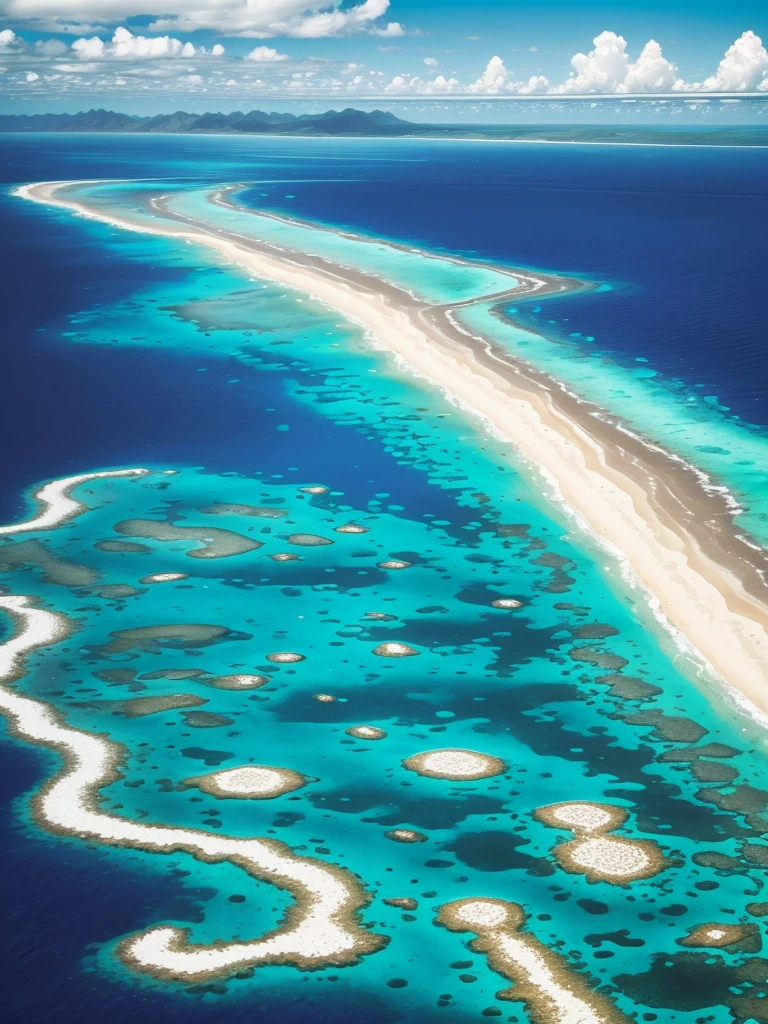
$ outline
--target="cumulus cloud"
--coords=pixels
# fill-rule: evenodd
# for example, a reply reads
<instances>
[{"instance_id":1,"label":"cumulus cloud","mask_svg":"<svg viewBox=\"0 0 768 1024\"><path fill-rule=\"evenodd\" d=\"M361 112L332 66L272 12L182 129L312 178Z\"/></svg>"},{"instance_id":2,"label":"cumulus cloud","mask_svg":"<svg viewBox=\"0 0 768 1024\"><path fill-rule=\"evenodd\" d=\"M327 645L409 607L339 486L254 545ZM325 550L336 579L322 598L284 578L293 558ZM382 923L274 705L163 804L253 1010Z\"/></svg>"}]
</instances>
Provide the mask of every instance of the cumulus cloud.
<instances>
[{"instance_id":1,"label":"cumulus cloud","mask_svg":"<svg viewBox=\"0 0 768 1024\"><path fill-rule=\"evenodd\" d=\"M545 76L540 75L536 76L531 76L527 81L515 85L515 91L522 95L526 95L538 93L546 93L549 89L549 81Z\"/></svg>"},{"instance_id":2,"label":"cumulus cloud","mask_svg":"<svg viewBox=\"0 0 768 1024\"><path fill-rule=\"evenodd\" d=\"M768 91L768 53L760 38L753 31L746 31L729 47L714 74L701 82L688 83L679 77L678 67L664 57L661 46L653 39L647 42L637 60L632 64L628 53L626 40L615 32L604 31L593 39L594 49L587 54L578 53L570 60L575 70L567 81L554 87L553 92L564 94L625 94L692 91L729 92Z\"/></svg>"},{"instance_id":3,"label":"cumulus cloud","mask_svg":"<svg viewBox=\"0 0 768 1024\"><path fill-rule=\"evenodd\" d=\"M35 43L34 49L36 54L45 57L60 57L68 51L67 45L60 40L52 38L53 39L39 40Z\"/></svg>"},{"instance_id":4,"label":"cumulus cloud","mask_svg":"<svg viewBox=\"0 0 768 1024\"><path fill-rule=\"evenodd\" d=\"M476 81L468 86L468 92L473 93L481 93L496 94L505 90L509 80L509 73L502 59L498 56L493 56L489 61L484 71Z\"/></svg>"},{"instance_id":5,"label":"cumulus cloud","mask_svg":"<svg viewBox=\"0 0 768 1024\"><path fill-rule=\"evenodd\" d=\"M465 87L456 79L452 77L447 79L441 74L430 80L426 81L417 76L399 75L393 78L383 91L388 94L405 94L438 95L457 93L465 91Z\"/></svg>"},{"instance_id":6,"label":"cumulus cloud","mask_svg":"<svg viewBox=\"0 0 768 1024\"><path fill-rule=\"evenodd\" d=\"M703 83L695 83L690 87L710 91L736 92L757 90L768 91L768 53L760 38L752 31L745 31L729 48L721 61L715 74L705 79Z\"/></svg>"},{"instance_id":7,"label":"cumulus cloud","mask_svg":"<svg viewBox=\"0 0 768 1024\"><path fill-rule=\"evenodd\" d=\"M191 43L167 36L158 36L148 37L133 34L126 27L117 27L111 41L106 42L97 36L77 39L72 44L72 49L78 57L84 60L128 60L182 57L187 58L194 57L197 51Z\"/></svg>"},{"instance_id":8,"label":"cumulus cloud","mask_svg":"<svg viewBox=\"0 0 768 1024\"><path fill-rule=\"evenodd\" d=\"M437 68L439 63L437 59L433 57L425 57L423 63L431 68Z\"/></svg>"},{"instance_id":9,"label":"cumulus cloud","mask_svg":"<svg viewBox=\"0 0 768 1024\"><path fill-rule=\"evenodd\" d=\"M381 37L399 37L405 35L405 29L401 23L397 22L389 22L383 27L375 27L371 30L371 34ZM421 34L416 32L413 34Z\"/></svg>"},{"instance_id":10,"label":"cumulus cloud","mask_svg":"<svg viewBox=\"0 0 768 1024\"><path fill-rule=\"evenodd\" d=\"M290 35L310 38L366 32L387 36L403 35L405 29L397 22L381 23L390 5L390 0L364 0L341 10L339 0L162 0L162 15L149 25L149 31L182 32L206 29L228 35L263 38L281 35ZM121 23L129 18L148 15L147 0L0 0L0 16L39 29L66 31L80 22L80 35L89 30L83 24L98 25Z\"/></svg>"},{"instance_id":11,"label":"cumulus cloud","mask_svg":"<svg viewBox=\"0 0 768 1024\"><path fill-rule=\"evenodd\" d=\"M246 55L245 59L258 63L271 63L285 61L290 59L288 55L278 52L278 50L267 46L258 46L252 50Z\"/></svg>"},{"instance_id":12,"label":"cumulus cloud","mask_svg":"<svg viewBox=\"0 0 768 1024\"><path fill-rule=\"evenodd\" d=\"M617 91L627 93L635 93L668 92L677 87L678 79L678 67L664 58L661 47L653 38L645 46L636 62L627 66L625 78L618 86Z\"/></svg>"},{"instance_id":13,"label":"cumulus cloud","mask_svg":"<svg viewBox=\"0 0 768 1024\"><path fill-rule=\"evenodd\" d=\"M627 44L623 37L613 32L604 31L593 39L594 49L587 54L580 52L573 56L571 63L575 71L566 82L555 87L555 92L589 93L593 92L604 93L615 92L626 78L629 61L626 51Z\"/></svg>"},{"instance_id":14,"label":"cumulus cloud","mask_svg":"<svg viewBox=\"0 0 768 1024\"><path fill-rule=\"evenodd\" d=\"M27 72L25 78L26 82L31 83L38 81L40 76L34 72Z\"/></svg>"},{"instance_id":15,"label":"cumulus cloud","mask_svg":"<svg viewBox=\"0 0 768 1024\"><path fill-rule=\"evenodd\" d=\"M0 54L7 54L17 52L24 48L23 40L13 31L9 29L0 31Z\"/></svg>"}]
</instances>

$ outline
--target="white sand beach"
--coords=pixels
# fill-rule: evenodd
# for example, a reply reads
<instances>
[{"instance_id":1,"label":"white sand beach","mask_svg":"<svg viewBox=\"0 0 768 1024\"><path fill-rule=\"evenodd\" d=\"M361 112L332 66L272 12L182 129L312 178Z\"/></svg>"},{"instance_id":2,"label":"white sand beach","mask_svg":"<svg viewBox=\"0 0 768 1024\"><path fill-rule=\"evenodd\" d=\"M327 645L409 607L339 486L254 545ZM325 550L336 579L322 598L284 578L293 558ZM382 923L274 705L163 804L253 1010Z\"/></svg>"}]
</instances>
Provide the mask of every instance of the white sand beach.
<instances>
[{"instance_id":1,"label":"white sand beach","mask_svg":"<svg viewBox=\"0 0 768 1024\"><path fill-rule=\"evenodd\" d=\"M151 226L89 206L62 193L66 182L25 185L17 193L27 199L63 208L129 230L177 238L181 242L207 247L260 279L268 279L314 297L365 329L370 339L415 376L437 388L497 436L507 440L577 517L579 524L616 556L624 571L646 591L659 618L702 664L705 674L720 678L755 717L768 717L768 691L764 684L768 654L768 557L738 536L724 494L704 491L691 469L628 433L531 366L495 349L487 340L469 335L452 319L450 308L418 304L408 293L346 268L213 229L206 230L173 214Z\"/></svg>"}]
</instances>

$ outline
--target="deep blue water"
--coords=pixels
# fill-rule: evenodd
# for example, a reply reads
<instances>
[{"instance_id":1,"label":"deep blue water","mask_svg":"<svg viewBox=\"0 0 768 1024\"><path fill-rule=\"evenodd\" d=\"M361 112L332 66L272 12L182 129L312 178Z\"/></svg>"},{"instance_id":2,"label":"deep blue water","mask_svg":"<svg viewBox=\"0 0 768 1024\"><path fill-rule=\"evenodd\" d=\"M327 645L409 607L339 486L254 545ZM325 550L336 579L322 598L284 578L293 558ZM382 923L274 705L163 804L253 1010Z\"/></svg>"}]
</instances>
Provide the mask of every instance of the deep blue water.
<instances>
[{"instance_id":1,"label":"deep blue water","mask_svg":"<svg viewBox=\"0 0 768 1024\"><path fill-rule=\"evenodd\" d=\"M532 267L568 272L612 285L615 290L546 303L540 315L529 312L518 318L540 331L565 337L576 332L596 339L589 347L609 351L629 362L642 355L660 372L691 385L702 384L735 414L758 424L768 425L768 357L766 349L768 250L764 242L768 225L768 150L705 150L678 148L522 145L443 145L409 147L408 160L398 163L391 148L371 146L365 163L344 168L352 182L303 183L295 189L255 188L261 202L310 219L326 219L377 234Z\"/></svg>"},{"instance_id":2,"label":"deep blue water","mask_svg":"<svg viewBox=\"0 0 768 1024\"><path fill-rule=\"evenodd\" d=\"M763 243L768 213L768 154L762 152L380 143L238 139L51 138L4 139L4 180L11 183L52 178L176 175L214 181L284 176L291 184L259 187L259 202L310 217L428 245L609 280L615 291L545 305L548 330L594 335L597 345L631 360L641 355L666 373L709 385L732 410L757 423L768 424L768 363L764 351L766 249ZM150 283L173 286L186 272L161 258L151 267L106 244L108 229L80 224L5 197L0 207L5 243L0 284L4 314L3 399L0 408L3 449L0 521L21 514L21 492L40 479L108 464L197 465L216 473L280 473L290 462L301 478L330 479L339 474L338 453L344 451L344 500L362 509L373 492L395 492L414 519L427 511L462 528L461 515L416 471L397 463L362 432L321 417L308 406L298 418L276 373L245 374L240 360L220 356L199 373L200 361L163 348L68 344L60 337L79 310L127 302ZM136 916L191 921L199 911L190 889L125 869L109 854L38 836L16 825L3 839L4 943L13 955L15 978L4 990L1 1020L34 1024L97 1020L107 1005L114 1024L161 1017L208 1024L224 1017L215 998L166 996L154 988L116 984L83 969L83 947L106 942L136 926ZM326 990L321 1008L305 1001L279 1010L228 1002L226 1021L359 1021L361 1009L336 1006ZM47 774L49 760L14 743L1 743L0 758L4 819L12 821L12 801ZM387 1021L386 1010L366 1005L365 1021ZM50 958L41 972L39 948ZM290 421L289 433L274 428Z\"/></svg>"}]
</instances>

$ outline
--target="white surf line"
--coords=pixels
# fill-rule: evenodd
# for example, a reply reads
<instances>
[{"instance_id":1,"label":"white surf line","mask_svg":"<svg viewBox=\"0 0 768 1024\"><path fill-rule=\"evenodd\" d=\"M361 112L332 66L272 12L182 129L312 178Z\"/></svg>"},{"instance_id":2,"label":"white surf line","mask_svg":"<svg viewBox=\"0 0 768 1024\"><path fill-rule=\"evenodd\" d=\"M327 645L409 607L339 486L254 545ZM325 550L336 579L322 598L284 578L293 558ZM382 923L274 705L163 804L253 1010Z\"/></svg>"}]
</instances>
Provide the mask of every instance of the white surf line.
<instances>
[{"instance_id":1,"label":"white surf line","mask_svg":"<svg viewBox=\"0 0 768 1024\"><path fill-rule=\"evenodd\" d=\"M96 479L133 476L137 477L149 474L150 470L142 468L127 469L96 472L75 475L51 481L34 492L34 497L39 507L39 511L27 519L17 523L0 526L0 536L26 532L48 530L59 526L87 510L88 506L72 497L71 492L79 485Z\"/></svg>"}]
</instances>

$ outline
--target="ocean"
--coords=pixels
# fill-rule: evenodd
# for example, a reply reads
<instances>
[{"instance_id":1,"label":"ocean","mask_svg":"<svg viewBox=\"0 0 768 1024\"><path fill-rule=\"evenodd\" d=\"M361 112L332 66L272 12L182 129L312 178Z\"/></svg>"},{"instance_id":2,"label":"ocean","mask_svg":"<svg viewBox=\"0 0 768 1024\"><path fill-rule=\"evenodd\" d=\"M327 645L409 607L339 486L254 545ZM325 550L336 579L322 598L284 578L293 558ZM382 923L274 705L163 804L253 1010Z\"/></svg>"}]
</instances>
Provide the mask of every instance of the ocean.
<instances>
[{"instance_id":1,"label":"ocean","mask_svg":"<svg viewBox=\"0 0 768 1024\"><path fill-rule=\"evenodd\" d=\"M466 318L724 483L744 506L743 521L758 538L765 532L766 361L763 340L768 151L195 137L14 136L4 139L4 362L2 523L25 516L30 490L43 479L110 467L144 466L156 472L142 481L102 481L89 487L87 512L14 557L20 539L0 545L0 584L67 614L81 626L70 642L38 653L19 687L60 709L72 726L108 735L128 749L124 778L103 792L104 808L123 816L240 836L269 835L322 862L340 864L360 876L373 898L362 919L389 944L352 967L304 972L288 966L259 966L248 976L207 984L162 983L123 966L114 953L119 938L163 922L190 929L195 943L255 937L278 924L289 897L233 867L50 836L30 819L29 798L57 763L12 738L3 743L5 954L13 979L4 992L5 1021L167 1018L191 1021L371 1021L531 1019L520 1002L495 998L508 984L462 936L433 923L438 906L466 897L508 900L524 906L528 930L573 976L586 971L625 1017L674 1022L768 1020L758 911L764 880L768 766L758 729L695 679L690 665L597 546L580 534L509 451L446 401L394 367L337 313L168 240L129 233L20 201L9 189L28 180L149 177L190 187L248 180L248 204L427 250L583 277L599 286L589 293L508 307L503 321L477 306ZM667 861L659 874L621 886L564 870L552 850L571 837L536 820L535 809L570 799L617 805L629 812L621 837L657 844ZM299 791L269 800L221 800L186 789L185 778L251 763L291 768L312 780ZM407 772L401 761L436 746L477 750L505 761L503 775L456 784ZM214 527L263 543L264 549L220 559L190 558L184 529ZM744 939L720 950L681 946L689 929L708 922L744 925ZM182 531L171 544L139 525L134 552L93 546L125 538L125 521L165 519ZM203 711L131 712L131 700L182 693L205 703ZM192 623L226 630L177 639L122 636L125 628ZM210 680L231 672L264 672L271 682L250 695L218 689ZM253 518L212 505L286 508L286 519ZM385 642L408 644L419 656L389 660L372 651ZM441 296L454 281L423 271L415 286ZM380 743L354 739L344 730L365 723L387 731ZM282 650L302 652L305 662L275 666L265 655ZM141 585L147 573L188 573L174 584ZM385 835L396 828L418 831L425 840L402 844ZM309 548L289 542L298 533L334 541ZM369 531L361 536L334 533L351 520ZM302 559L271 563L267 555L285 549ZM521 602L515 612L490 606L504 596ZM381 901L415 898L411 914ZM390 257L382 273L411 273ZM393 559L411 563L402 571L379 565Z\"/></svg>"}]
</instances>

